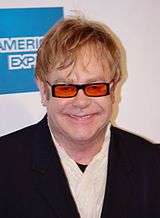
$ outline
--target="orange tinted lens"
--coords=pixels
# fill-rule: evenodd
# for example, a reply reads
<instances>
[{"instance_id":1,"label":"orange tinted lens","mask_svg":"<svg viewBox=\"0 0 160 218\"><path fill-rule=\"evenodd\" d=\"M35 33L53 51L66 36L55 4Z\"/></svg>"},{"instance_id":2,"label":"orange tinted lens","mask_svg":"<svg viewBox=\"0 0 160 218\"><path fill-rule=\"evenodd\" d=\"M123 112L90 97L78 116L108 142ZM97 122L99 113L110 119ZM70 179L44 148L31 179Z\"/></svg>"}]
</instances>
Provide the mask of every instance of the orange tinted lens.
<instances>
[{"instance_id":1,"label":"orange tinted lens","mask_svg":"<svg viewBox=\"0 0 160 218\"><path fill-rule=\"evenodd\" d=\"M57 97L61 97L65 98L66 97L71 97L75 96L75 95L77 91L75 86L69 85L56 85L54 91L54 95Z\"/></svg>"},{"instance_id":2,"label":"orange tinted lens","mask_svg":"<svg viewBox=\"0 0 160 218\"><path fill-rule=\"evenodd\" d=\"M100 96L104 96L110 93L108 93L108 88L107 84L103 83L99 83L101 84L90 84L85 87L85 91L88 96L94 96L92 97L96 96L94 97Z\"/></svg>"}]
</instances>

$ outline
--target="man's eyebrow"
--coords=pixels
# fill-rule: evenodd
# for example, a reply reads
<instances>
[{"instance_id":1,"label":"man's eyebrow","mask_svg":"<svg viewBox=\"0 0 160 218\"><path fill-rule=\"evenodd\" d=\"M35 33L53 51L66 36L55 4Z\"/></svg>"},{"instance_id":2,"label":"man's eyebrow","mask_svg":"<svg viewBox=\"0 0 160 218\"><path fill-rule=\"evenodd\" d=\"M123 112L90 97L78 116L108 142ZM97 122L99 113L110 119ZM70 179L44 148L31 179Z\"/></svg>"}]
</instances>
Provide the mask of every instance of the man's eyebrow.
<instances>
[{"instance_id":1,"label":"man's eyebrow","mask_svg":"<svg viewBox=\"0 0 160 218\"><path fill-rule=\"evenodd\" d=\"M105 78L100 77L98 78L92 78L87 80L86 82L89 83L100 82L105 81Z\"/></svg>"},{"instance_id":2,"label":"man's eyebrow","mask_svg":"<svg viewBox=\"0 0 160 218\"><path fill-rule=\"evenodd\" d=\"M59 78L60 79L56 79L52 81L52 84L64 83L65 84L76 84L78 83L73 80L74 79L69 79ZM89 83L102 82L106 81L103 77L100 77L96 78L91 78L85 81L84 83Z\"/></svg>"},{"instance_id":3,"label":"man's eyebrow","mask_svg":"<svg viewBox=\"0 0 160 218\"><path fill-rule=\"evenodd\" d=\"M56 79L52 81L52 84L64 83L68 83L68 80L64 79Z\"/></svg>"}]
</instances>

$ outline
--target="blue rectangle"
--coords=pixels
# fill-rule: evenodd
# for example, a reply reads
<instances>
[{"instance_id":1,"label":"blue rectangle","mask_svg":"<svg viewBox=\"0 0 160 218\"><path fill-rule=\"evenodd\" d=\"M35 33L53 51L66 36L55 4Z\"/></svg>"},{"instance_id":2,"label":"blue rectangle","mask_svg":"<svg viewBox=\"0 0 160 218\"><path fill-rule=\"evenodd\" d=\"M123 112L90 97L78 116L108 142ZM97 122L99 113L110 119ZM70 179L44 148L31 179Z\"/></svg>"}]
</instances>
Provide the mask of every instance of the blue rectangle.
<instances>
[{"instance_id":1,"label":"blue rectangle","mask_svg":"<svg viewBox=\"0 0 160 218\"><path fill-rule=\"evenodd\" d=\"M59 20L63 17L63 7L55 7L53 8L39 8L5 9L0 9L0 94L4 94L24 92L36 91L37 89L34 79L34 70L35 66L36 52L43 37L46 32Z\"/></svg>"}]
</instances>

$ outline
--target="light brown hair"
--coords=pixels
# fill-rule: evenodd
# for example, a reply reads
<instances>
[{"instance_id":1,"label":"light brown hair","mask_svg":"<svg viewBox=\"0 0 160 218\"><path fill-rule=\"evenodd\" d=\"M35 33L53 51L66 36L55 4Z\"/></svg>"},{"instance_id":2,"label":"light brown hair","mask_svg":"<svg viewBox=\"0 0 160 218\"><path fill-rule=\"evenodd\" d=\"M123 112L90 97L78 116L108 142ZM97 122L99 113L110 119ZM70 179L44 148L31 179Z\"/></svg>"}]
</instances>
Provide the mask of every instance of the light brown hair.
<instances>
[{"instance_id":1,"label":"light brown hair","mask_svg":"<svg viewBox=\"0 0 160 218\"><path fill-rule=\"evenodd\" d=\"M96 50L100 51L101 54L106 55L106 60L109 63L112 74L112 78L116 83L120 80L122 72L121 71L121 52L119 47L111 31L108 27L101 23L94 21L87 20L83 18L77 17L67 18L62 20L55 25L50 30L43 39L37 54L36 73L36 78L40 79L41 81L45 82L47 74L57 69L59 70L64 69L71 65L71 64L75 64L77 55L81 47L87 45L95 46Z\"/></svg>"}]
</instances>

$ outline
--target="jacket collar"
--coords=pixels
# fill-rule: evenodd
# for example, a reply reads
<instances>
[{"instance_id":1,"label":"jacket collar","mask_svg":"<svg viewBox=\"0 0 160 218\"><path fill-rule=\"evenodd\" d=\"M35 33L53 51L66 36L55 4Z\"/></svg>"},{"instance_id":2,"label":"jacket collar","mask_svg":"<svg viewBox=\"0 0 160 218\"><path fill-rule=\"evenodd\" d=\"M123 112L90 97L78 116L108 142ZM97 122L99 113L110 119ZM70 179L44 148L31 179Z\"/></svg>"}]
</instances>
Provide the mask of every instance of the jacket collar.
<instances>
[{"instance_id":1,"label":"jacket collar","mask_svg":"<svg viewBox=\"0 0 160 218\"><path fill-rule=\"evenodd\" d=\"M111 137L109 150L108 165L107 182L106 186L106 190L102 212L102 218L109 217L109 218L118 217L118 218L131 217L130 212L132 211L131 207L134 196L134 176L135 176L132 162L128 156L128 152L127 149L129 148L128 143L123 137L126 133L121 134L122 132L121 130L117 128L112 126L111 129Z\"/></svg>"},{"instance_id":2,"label":"jacket collar","mask_svg":"<svg viewBox=\"0 0 160 218\"><path fill-rule=\"evenodd\" d=\"M64 172L56 149L53 143L47 122L47 116L45 116L43 120L35 126L35 133L33 137L34 152L33 155L33 166L32 164L33 177L36 189L41 195L47 201L51 208L53 208L56 213L58 217L63 218L63 217L78 218L79 216L77 208L70 191L67 179Z\"/></svg>"},{"instance_id":3,"label":"jacket collar","mask_svg":"<svg viewBox=\"0 0 160 218\"><path fill-rule=\"evenodd\" d=\"M48 168L53 154L54 148L52 140L47 123L47 115L45 115L45 116L35 127L35 133L33 136L33 146L34 144L33 150L34 148L33 155L33 162L32 169L43 174L45 174Z\"/></svg>"}]
</instances>

